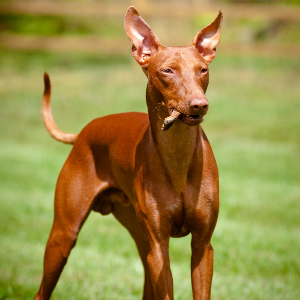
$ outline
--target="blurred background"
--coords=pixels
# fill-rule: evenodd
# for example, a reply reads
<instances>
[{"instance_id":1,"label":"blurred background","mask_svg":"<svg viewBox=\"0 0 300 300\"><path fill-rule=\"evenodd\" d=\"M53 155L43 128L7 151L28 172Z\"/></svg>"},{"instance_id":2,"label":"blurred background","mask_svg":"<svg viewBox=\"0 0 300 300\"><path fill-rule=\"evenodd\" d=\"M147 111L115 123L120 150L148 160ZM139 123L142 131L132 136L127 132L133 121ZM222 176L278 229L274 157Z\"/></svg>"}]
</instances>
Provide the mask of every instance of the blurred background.
<instances>
[{"instance_id":1,"label":"blurred background","mask_svg":"<svg viewBox=\"0 0 300 300\"><path fill-rule=\"evenodd\" d=\"M224 23L217 57L210 66L210 84L207 94L210 104L210 110L202 125L211 143L219 166L221 203L219 219L212 241L215 252L215 265L211 299L298 299L300 294L300 183L300 120L300 0L249 1L245 0L182 0L178 1L138 0L133 1L97 0L21 0L15 1L0 1L0 267L0 299L33 299L41 281L43 254L53 218L53 198L57 176L71 148L52 140L44 128L40 114L44 72L48 71L52 84L52 108L54 117L59 127L65 132L79 132L91 119L108 114L129 111L147 111L145 100L146 79L131 55L131 45L123 29L124 17L127 7L133 4L164 45L173 46L188 45L198 31L213 21L221 9L224 13ZM143 271L135 246L129 235L112 217L91 213L81 233L53 295L52 299L142 299ZM174 279L175 299L191 299L190 266L190 236L180 239L172 239L170 245L171 266Z\"/></svg>"}]
</instances>

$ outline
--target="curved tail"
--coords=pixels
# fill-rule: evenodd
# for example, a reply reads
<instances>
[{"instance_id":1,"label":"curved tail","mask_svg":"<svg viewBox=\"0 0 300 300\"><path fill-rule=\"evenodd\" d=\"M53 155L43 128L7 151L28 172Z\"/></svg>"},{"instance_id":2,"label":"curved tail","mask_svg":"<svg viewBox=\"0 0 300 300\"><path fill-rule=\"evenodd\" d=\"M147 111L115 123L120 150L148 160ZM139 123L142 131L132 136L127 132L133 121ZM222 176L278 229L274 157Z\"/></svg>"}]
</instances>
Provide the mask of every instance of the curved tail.
<instances>
[{"instance_id":1,"label":"curved tail","mask_svg":"<svg viewBox=\"0 0 300 300\"><path fill-rule=\"evenodd\" d=\"M77 138L78 134L74 134L66 133L62 132L56 125L52 115L50 101L51 90L50 79L47 73L44 73L44 92L42 100L42 115L44 124L46 128L46 129L53 138L58 141L68 144L74 144L74 143Z\"/></svg>"}]
</instances>

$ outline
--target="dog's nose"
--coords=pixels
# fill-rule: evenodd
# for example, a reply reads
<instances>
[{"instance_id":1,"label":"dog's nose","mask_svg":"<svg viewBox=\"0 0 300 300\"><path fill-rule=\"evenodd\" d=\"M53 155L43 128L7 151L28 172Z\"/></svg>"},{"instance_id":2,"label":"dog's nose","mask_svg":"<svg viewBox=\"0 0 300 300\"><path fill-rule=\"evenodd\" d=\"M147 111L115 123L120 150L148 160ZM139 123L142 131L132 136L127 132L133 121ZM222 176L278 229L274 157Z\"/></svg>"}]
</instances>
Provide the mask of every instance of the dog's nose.
<instances>
[{"instance_id":1,"label":"dog's nose","mask_svg":"<svg viewBox=\"0 0 300 300\"><path fill-rule=\"evenodd\" d=\"M206 114L206 113L208 109L209 105L208 101L206 97L201 97L203 98L195 98L191 100L190 100L189 104L190 106L190 110L191 114L202 115Z\"/></svg>"}]
</instances>

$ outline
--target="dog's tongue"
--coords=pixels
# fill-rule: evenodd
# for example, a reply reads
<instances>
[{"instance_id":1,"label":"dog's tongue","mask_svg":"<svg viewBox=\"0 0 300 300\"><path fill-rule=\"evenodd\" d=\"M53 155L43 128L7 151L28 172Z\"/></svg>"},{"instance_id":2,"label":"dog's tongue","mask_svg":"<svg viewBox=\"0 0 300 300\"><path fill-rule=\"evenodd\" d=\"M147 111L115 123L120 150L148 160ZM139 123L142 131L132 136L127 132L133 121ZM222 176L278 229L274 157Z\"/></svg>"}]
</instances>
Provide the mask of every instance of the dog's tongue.
<instances>
[{"instance_id":1,"label":"dog's tongue","mask_svg":"<svg viewBox=\"0 0 300 300\"><path fill-rule=\"evenodd\" d=\"M168 117L164 119L164 122L161 129L164 131L168 130L179 117L180 117L181 113L174 109L171 115L171 116Z\"/></svg>"}]
</instances>

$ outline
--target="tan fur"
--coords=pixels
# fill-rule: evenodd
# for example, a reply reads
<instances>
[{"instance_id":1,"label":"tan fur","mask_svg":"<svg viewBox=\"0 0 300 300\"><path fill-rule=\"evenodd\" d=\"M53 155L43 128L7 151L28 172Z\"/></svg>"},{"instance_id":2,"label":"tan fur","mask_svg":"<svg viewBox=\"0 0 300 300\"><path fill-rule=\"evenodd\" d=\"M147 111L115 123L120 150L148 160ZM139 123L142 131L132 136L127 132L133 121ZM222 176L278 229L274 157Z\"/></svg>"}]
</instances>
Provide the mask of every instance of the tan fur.
<instances>
[{"instance_id":1,"label":"tan fur","mask_svg":"<svg viewBox=\"0 0 300 300\"><path fill-rule=\"evenodd\" d=\"M134 239L145 270L143 299L174 299L172 277L168 250L170 237L181 237L191 233L192 241L191 273L193 294L193 299L210 299L210 295L213 267L213 251L210 241L217 221L219 206L218 171L215 159L209 143L200 125L209 107L208 100L205 95L208 84L208 65L215 56L215 48L219 41L222 18L221 11L214 22L198 33L192 43L187 47L163 47L154 33L133 7L129 7L125 19L125 30L133 45L133 56L143 69L148 78L146 97L148 113L126 113L107 116L93 120L77 135L69 135L60 131L54 123L50 107L50 80L45 74L45 91L42 111L45 125L51 136L60 141L74 145L58 177L55 195L55 217L45 251L43 279L35 300L49 299L72 249L75 245L80 230L92 210L105 214L112 213L129 232ZM161 130L163 120L171 116L172 127L165 131Z\"/></svg>"}]
</instances>

